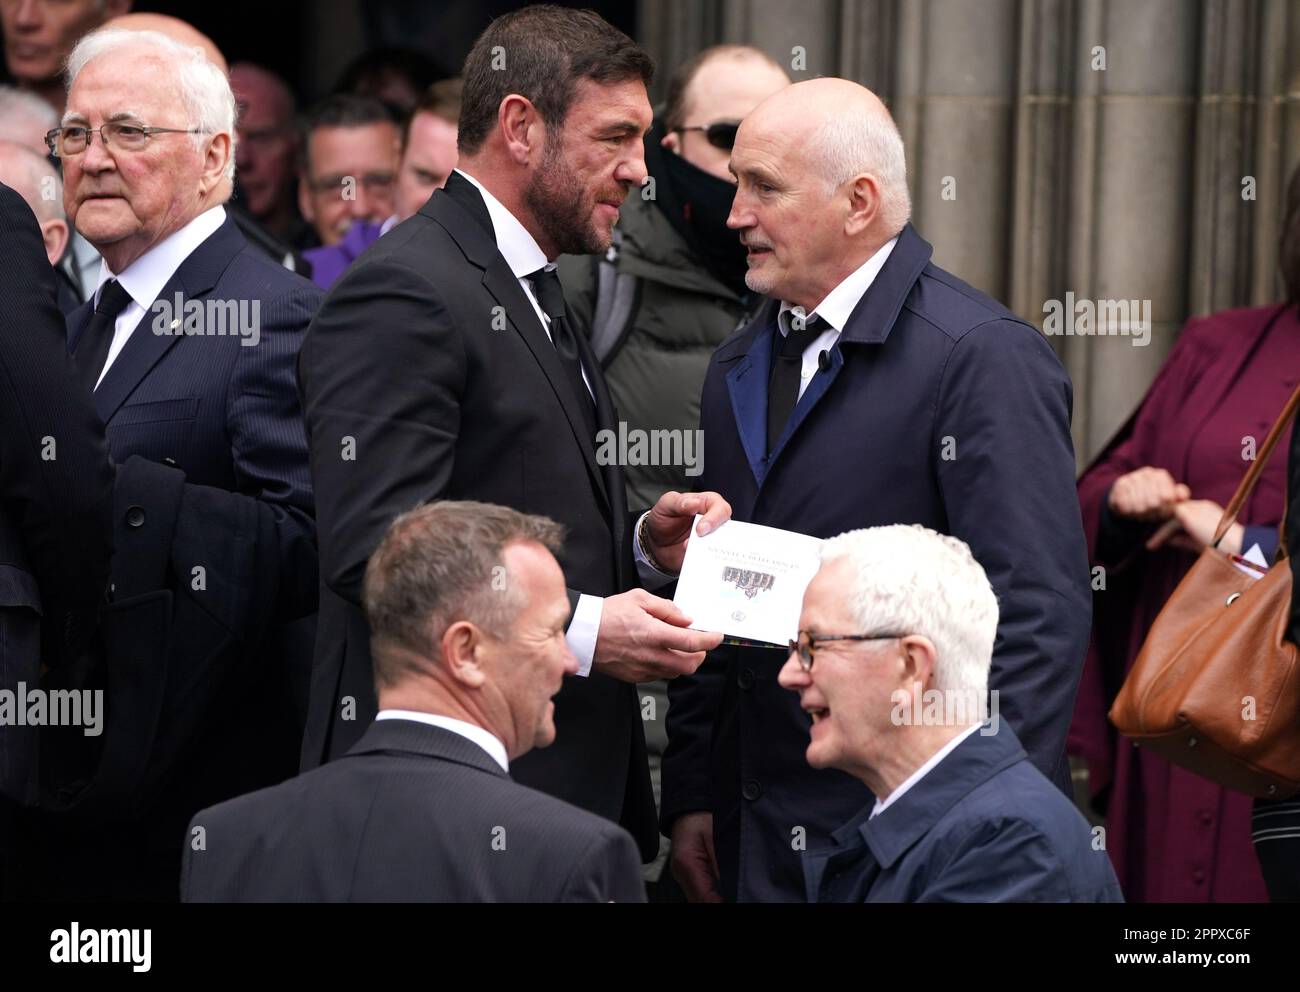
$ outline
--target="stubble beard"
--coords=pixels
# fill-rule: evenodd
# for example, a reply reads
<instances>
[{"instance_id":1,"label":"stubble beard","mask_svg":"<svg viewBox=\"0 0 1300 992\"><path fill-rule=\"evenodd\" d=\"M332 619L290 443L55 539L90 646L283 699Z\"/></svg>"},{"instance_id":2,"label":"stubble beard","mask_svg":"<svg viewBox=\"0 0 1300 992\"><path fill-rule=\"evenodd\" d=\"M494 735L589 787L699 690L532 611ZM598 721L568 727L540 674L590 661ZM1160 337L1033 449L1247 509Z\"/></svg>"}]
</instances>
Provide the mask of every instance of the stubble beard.
<instances>
[{"instance_id":1,"label":"stubble beard","mask_svg":"<svg viewBox=\"0 0 1300 992\"><path fill-rule=\"evenodd\" d=\"M561 154L559 139L549 143L541 164L524 192L525 203L562 254L602 254L611 245L611 233L597 230L592 220L592 212L586 198L586 191Z\"/></svg>"}]
</instances>

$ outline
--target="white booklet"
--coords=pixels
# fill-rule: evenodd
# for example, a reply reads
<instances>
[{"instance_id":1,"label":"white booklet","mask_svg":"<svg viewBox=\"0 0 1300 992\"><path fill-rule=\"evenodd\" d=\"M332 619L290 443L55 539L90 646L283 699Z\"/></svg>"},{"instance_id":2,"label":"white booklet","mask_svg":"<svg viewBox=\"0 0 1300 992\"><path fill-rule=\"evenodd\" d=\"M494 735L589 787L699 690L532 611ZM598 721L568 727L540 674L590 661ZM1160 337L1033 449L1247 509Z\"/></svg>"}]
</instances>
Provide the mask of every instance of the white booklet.
<instances>
[{"instance_id":1,"label":"white booklet","mask_svg":"<svg viewBox=\"0 0 1300 992\"><path fill-rule=\"evenodd\" d=\"M804 590L820 567L821 539L775 528L729 520L702 538L693 524L673 602L692 619L693 629L722 632L727 638L784 646L797 635Z\"/></svg>"}]
</instances>

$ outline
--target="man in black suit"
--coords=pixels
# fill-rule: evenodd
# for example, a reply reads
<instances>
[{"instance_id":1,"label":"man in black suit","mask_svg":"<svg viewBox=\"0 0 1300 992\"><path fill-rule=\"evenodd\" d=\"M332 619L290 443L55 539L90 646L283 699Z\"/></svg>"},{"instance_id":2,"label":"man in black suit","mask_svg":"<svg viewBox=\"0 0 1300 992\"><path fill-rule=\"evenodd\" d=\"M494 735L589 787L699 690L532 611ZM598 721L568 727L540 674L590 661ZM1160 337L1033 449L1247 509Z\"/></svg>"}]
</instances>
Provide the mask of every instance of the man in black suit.
<instances>
[{"instance_id":1,"label":"man in black suit","mask_svg":"<svg viewBox=\"0 0 1300 992\"><path fill-rule=\"evenodd\" d=\"M18 693L20 683L33 690L40 685L43 667L59 669L78 657L92 630L95 614L108 589L113 474L101 423L66 351L63 320L56 305L55 276L45 254L36 218L17 192L0 184L0 238L5 244L6 276L0 282L0 492L0 692ZM14 834L18 808L36 800L36 727L0 724L0 897L13 889L14 875L27 857Z\"/></svg>"},{"instance_id":2,"label":"man in black suit","mask_svg":"<svg viewBox=\"0 0 1300 992\"><path fill-rule=\"evenodd\" d=\"M721 636L684 629L690 621L667 601L633 588L638 571L678 570L695 513L711 528L728 517L730 507L715 494L667 494L635 525L627 519L622 474L614 459L597 459L596 431L617 431L616 415L591 348L569 325L553 260L561 253L591 253L607 247L620 202L645 176L641 141L652 119L645 88L653 67L640 48L592 13L545 6L526 8L496 19L478 40L465 63L458 169L418 212L370 247L337 282L309 330L299 362L310 441L322 564L322 610L302 764L307 768L348 751L374 713L369 637L360 603L365 565L391 519L424 501L471 498L545 515L565 525L568 538L560 557L574 609L567 636L580 667L556 699L559 743L517 763L517 779L629 827L648 859L658 849L653 804L634 682L691 672Z\"/></svg>"},{"instance_id":3,"label":"man in black suit","mask_svg":"<svg viewBox=\"0 0 1300 992\"><path fill-rule=\"evenodd\" d=\"M364 589L379 703L378 716L347 755L288 782L199 812L190 824L182 889L185 901L531 901L644 901L637 847L628 833L613 823L512 781L509 766L532 748L546 748L556 738L553 697L578 665L564 638L570 611L563 573L552 554L560 551L562 530L554 521L487 504L441 500L397 517L367 566Z\"/></svg>"},{"instance_id":4,"label":"man in black suit","mask_svg":"<svg viewBox=\"0 0 1300 992\"><path fill-rule=\"evenodd\" d=\"M1034 765L1068 795L1070 780L1064 745L1090 629L1091 599L1070 432L1071 384L1043 335L995 301L930 262L931 248L910 224L903 142L888 111L874 94L850 80L820 79L797 83L765 100L740 126L730 161L739 183L728 222L748 248L748 287L773 298L749 324L724 341L712 358L702 394L701 427L710 444L699 485L723 491L739 519L825 538L850 530L896 523L919 524L966 542L995 589L1001 610L989 686ZM801 758L810 718L775 680L788 655L784 649L728 646L714 653L694 674L671 685L662 816L673 842L673 873L693 900L803 901L805 892L799 860L870 800L863 782L832 768L812 769Z\"/></svg>"},{"instance_id":5,"label":"man in black suit","mask_svg":"<svg viewBox=\"0 0 1300 992\"><path fill-rule=\"evenodd\" d=\"M83 38L70 59L68 108L51 148L63 161L67 214L104 259L97 292L68 322L68 345L103 422L116 464L114 601L102 620L108 662L99 674L109 714L99 751L50 806L76 806L80 823L52 814L61 829L50 829L45 893L68 896L176 898L183 826L198 808L294 774L299 740L283 658L269 643L278 624L313 612L317 578L306 441L293 377L298 344L320 296L316 289L248 246L222 208L231 188L234 101L224 74L195 50L154 33L105 30ZM177 76L183 71L189 99L183 99Z\"/></svg>"}]
</instances>

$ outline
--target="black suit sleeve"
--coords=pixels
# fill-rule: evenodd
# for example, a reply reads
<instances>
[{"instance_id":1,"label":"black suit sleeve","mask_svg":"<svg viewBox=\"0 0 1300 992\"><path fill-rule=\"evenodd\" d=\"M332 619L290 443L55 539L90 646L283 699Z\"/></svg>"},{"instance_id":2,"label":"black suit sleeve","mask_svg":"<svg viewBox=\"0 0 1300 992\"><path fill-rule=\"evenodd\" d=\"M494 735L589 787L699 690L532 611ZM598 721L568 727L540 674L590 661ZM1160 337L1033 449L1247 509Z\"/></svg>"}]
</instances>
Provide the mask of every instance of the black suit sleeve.
<instances>
[{"instance_id":1,"label":"black suit sleeve","mask_svg":"<svg viewBox=\"0 0 1300 992\"><path fill-rule=\"evenodd\" d=\"M401 264L377 260L354 268L334 289L311 324L299 360L316 501L322 579L334 593L359 606L366 564L392 519L422 503L441 497L451 479L456 439L460 430L461 398L466 387L466 359L458 329L428 281Z\"/></svg>"},{"instance_id":2,"label":"black suit sleeve","mask_svg":"<svg viewBox=\"0 0 1300 992\"><path fill-rule=\"evenodd\" d=\"M1075 484L1075 464L1070 431L1072 395L1069 379L1038 331L1016 321L997 320L972 329L956 345L947 363L940 390L933 460L951 533L968 544L998 596L999 620L989 685L998 692L1000 715L1009 721L1033 762L1044 775L1062 785L1060 765L1090 629L1091 607L1086 548Z\"/></svg>"},{"instance_id":3,"label":"black suit sleeve","mask_svg":"<svg viewBox=\"0 0 1300 992\"><path fill-rule=\"evenodd\" d=\"M641 875L641 858L637 847L630 834L620 828L611 825L588 847L584 857L577 863L566 881L558 902L638 903L646 901L644 885Z\"/></svg>"},{"instance_id":4,"label":"black suit sleeve","mask_svg":"<svg viewBox=\"0 0 1300 992\"><path fill-rule=\"evenodd\" d=\"M33 214L17 193L0 184L0 227L5 245L5 275L0 281L0 484L5 516L16 524L41 592L49 632L61 635L46 647L60 653L76 650L76 645L61 643L65 634L75 639L86 626L73 620L81 613L92 613L104 597L109 576L113 475L102 423L67 351L65 325L56 303L56 285Z\"/></svg>"}]
</instances>

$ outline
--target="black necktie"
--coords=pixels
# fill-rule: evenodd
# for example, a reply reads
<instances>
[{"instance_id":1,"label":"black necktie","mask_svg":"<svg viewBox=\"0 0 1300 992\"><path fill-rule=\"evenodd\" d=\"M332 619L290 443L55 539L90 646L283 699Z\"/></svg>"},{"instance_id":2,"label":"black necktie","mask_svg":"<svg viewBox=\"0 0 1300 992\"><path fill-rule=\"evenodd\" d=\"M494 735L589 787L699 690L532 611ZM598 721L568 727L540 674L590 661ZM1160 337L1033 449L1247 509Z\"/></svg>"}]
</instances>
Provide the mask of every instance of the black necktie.
<instances>
[{"instance_id":1,"label":"black necktie","mask_svg":"<svg viewBox=\"0 0 1300 992\"><path fill-rule=\"evenodd\" d=\"M74 360L88 388L93 392L100 374L104 367L114 334L116 318L131 301L131 295L115 280L111 280L102 287L99 301L90 320L78 341L74 356Z\"/></svg>"},{"instance_id":2,"label":"black necktie","mask_svg":"<svg viewBox=\"0 0 1300 992\"><path fill-rule=\"evenodd\" d=\"M778 345L773 357L768 396L767 436L769 453L775 448L797 403L802 373L802 357L808 345L825 330L827 325L816 315L805 320L791 319L792 311L786 311L779 319L786 323L787 332L783 337L778 333Z\"/></svg>"},{"instance_id":3,"label":"black necktie","mask_svg":"<svg viewBox=\"0 0 1300 992\"><path fill-rule=\"evenodd\" d=\"M528 277L532 282L540 307L549 319L550 337L564 369L592 437L594 438L596 427L592 396L583 377L581 361L573 331L567 319L564 295L560 280L555 270L543 268L531 273Z\"/></svg>"}]
</instances>

